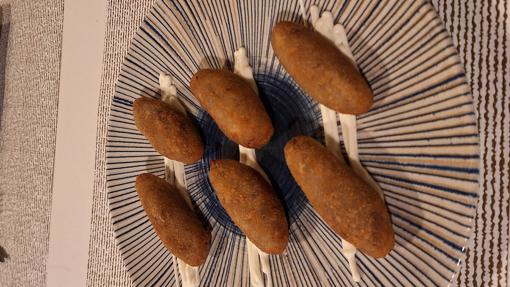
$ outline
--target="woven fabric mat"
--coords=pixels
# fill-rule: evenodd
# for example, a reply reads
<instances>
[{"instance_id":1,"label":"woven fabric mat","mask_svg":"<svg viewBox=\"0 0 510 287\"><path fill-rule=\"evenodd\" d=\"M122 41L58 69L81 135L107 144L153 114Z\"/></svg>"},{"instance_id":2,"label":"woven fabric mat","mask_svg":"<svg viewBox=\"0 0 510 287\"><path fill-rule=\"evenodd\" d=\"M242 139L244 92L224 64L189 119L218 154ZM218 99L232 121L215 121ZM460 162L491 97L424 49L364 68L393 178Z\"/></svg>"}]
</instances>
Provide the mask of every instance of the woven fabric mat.
<instances>
[{"instance_id":1,"label":"woven fabric mat","mask_svg":"<svg viewBox=\"0 0 510 287\"><path fill-rule=\"evenodd\" d=\"M46 264L48 249L50 213L57 120L60 62L62 38L64 0L1 0L2 20L0 43L0 286L44 286L46 275Z\"/></svg>"},{"instance_id":2,"label":"woven fabric mat","mask_svg":"<svg viewBox=\"0 0 510 287\"><path fill-rule=\"evenodd\" d=\"M483 194L480 199L476 224L476 236L457 280L456 284L460 286L507 286L507 274L509 211L509 150L510 96L509 61L510 57L509 36L510 19L508 15L510 8L508 1L460 1L434 0L433 3L458 48L460 57L466 68L467 78L471 85L476 107L479 117L479 128L481 132L481 186ZM105 180L105 151L108 111L114 92L114 87L131 40L144 16L156 0L127 1L111 0L108 5L108 17L106 31L103 74L99 112L95 178L88 274L88 286L131 286L114 240L114 236L108 211Z\"/></svg>"}]
</instances>

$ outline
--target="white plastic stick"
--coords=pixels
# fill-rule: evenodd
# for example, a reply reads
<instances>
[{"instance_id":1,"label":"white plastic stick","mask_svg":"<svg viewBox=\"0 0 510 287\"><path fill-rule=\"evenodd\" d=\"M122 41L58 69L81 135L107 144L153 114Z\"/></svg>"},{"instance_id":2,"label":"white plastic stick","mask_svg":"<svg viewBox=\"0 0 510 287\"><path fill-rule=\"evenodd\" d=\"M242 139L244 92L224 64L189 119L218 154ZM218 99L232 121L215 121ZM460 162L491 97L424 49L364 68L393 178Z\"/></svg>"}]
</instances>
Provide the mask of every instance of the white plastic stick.
<instances>
[{"instance_id":1,"label":"white plastic stick","mask_svg":"<svg viewBox=\"0 0 510 287\"><path fill-rule=\"evenodd\" d=\"M357 175L361 177L372 187L378 191L383 197L381 189L360 163L359 158L357 142L357 134L356 117L352 115L338 113L341 124L343 138L344 142L351 166ZM321 17L319 17L319 8L313 4L310 8L311 21L314 29L334 43L337 47L343 53L355 64L355 60L350 49L344 27L340 24L334 24L331 12L323 12ZM324 123L324 131L326 139L326 146L336 155L342 159L339 152L339 143L338 130L336 124L336 115L335 118L335 127L332 127L331 120L332 114L336 112L322 105L321 106L321 112ZM361 278L359 272L355 259L356 247L342 238L343 252L349 263L352 277L354 282L359 282ZM307 17L303 12L303 17L306 23ZM301 7L301 11L306 11L305 7Z\"/></svg>"},{"instance_id":2,"label":"white plastic stick","mask_svg":"<svg viewBox=\"0 0 510 287\"><path fill-rule=\"evenodd\" d=\"M340 140L337 121L337 113L333 110L323 105L320 105L321 114L323 122L324 134L325 139L325 143L329 150L337 156L340 160L344 161L343 157L341 154L340 144Z\"/></svg>"},{"instance_id":3,"label":"white plastic stick","mask_svg":"<svg viewBox=\"0 0 510 287\"><path fill-rule=\"evenodd\" d=\"M165 165L165 179L176 187L191 209L193 208L191 200L186 188L184 166L184 164L180 162L171 160L165 157L164 159ZM161 100L173 106L186 115L186 110L179 100L176 95L176 88L172 83L172 77L161 72L159 79L161 94ZM174 257L174 262L178 267L179 273L183 287L194 287L198 286L200 281L198 267L194 267L187 264L178 258Z\"/></svg>"},{"instance_id":4,"label":"white plastic stick","mask_svg":"<svg viewBox=\"0 0 510 287\"><path fill-rule=\"evenodd\" d=\"M255 287L272 286L269 259L269 255L259 249L246 237L246 242L249 266L250 278L250 284ZM252 68L249 64L246 50L242 47L234 52L234 73L245 79L258 95L258 90L255 82L253 76ZM269 179L257 162L255 150L239 145L240 158L240 162L249 166L257 170L269 183Z\"/></svg>"},{"instance_id":5,"label":"white plastic stick","mask_svg":"<svg viewBox=\"0 0 510 287\"><path fill-rule=\"evenodd\" d=\"M347 114L338 113L341 125L343 138L344 142L351 166L356 173L360 176L373 188L377 190L382 198L383 196L382 191L375 181L362 166L359 159L357 140L357 131L356 116ZM320 18L318 16L319 12L317 6L310 7L313 26L319 33L326 37L335 44L335 46L355 64L356 63L349 46L347 36L344 27L340 24L334 24L332 14L329 12L324 12ZM327 109L336 114L336 112L328 108ZM339 146L337 142L336 146Z\"/></svg>"},{"instance_id":6,"label":"white plastic stick","mask_svg":"<svg viewBox=\"0 0 510 287\"><path fill-rule=\"evenodd\" d=\"M380 196L384 199L383 193L379 186L362 165L359 159L357 140L357 134L356 117L351 115L339 114L344 142L349 160L351 166L355 173L359 176L380 194Z\"/></svg>"},{"instance_id":7,"label":"white plastic stick","mask_svg":"<svg viewBox=\"0 0 510 287\"><path fill-rule=\"evenodd\" d=\"M271 273L270 272L269 255L259 249L246 237L246 242L248 257L250 277L250 281L252 286L261 286L272 286L272 282L270 278ZM255 150L239 145L240 158L240 162L249 166L257 170L269 183L268 177L256 161L256 157ZM266 284L264 285L264 281Z\"/></svg>"}]
</instances>

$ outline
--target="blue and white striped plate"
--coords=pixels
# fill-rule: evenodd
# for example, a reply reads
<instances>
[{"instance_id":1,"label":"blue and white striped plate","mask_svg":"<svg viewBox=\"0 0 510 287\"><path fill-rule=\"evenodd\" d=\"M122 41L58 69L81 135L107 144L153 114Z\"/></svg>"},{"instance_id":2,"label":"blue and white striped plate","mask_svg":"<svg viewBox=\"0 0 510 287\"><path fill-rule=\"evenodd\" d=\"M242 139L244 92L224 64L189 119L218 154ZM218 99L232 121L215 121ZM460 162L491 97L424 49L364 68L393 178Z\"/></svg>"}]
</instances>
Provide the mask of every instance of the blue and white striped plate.
<instances>
[{"instance_id":1,"label":"blue and white striped plate","mask_svg":"<svg viewBox=\"0 0 510 287\"><path fill-rule=\"evenodd\" d=\"M194 202L213 229L212 247L207 262L199 269L203 286L249 286L245 238L220 206L207 176L211 158L238 158L238 147L226 138L193 97L188 85L193 74L201 67L232 67L233 52L241 46L246 46L260 92L274 123L276 131L271 143L257 153L258 159L284 200L290 223L290 242L284 255L270 257L273 286L352 286L348 264L341 252L341 240L319 219L290 175L282 155L282 149L287 140L296 134L309 134L321 139L321 120L318 106L295 84L276 59L269 42L272 25L282 20L300 21L298 1L203 1L164 1L157 2L141 25L132 43L118 80L110 115L107 149L108 194L115 233L128 272L136 286L172 286L177 284L172 256L158 239L141 206L134 188L135 176L146 171L163 177L164 161L133 124L132 101L140 96L159 97L158 78L160 72L166 72L174 77L179 96L194 116L204 135L206 154L200 162L185 167L188 188ZM305 1L306 6L317 4L321 11L329 10L346 28L353 54L375 93L375 103L371 110L358 118L360 159L383 189L396 234L396 247L385 259L377 260L358 253L358 261L362 275L361 286L445 286L451 283L458 271L471 235L478 194L479 140L470 92L455 48L431 4L426 1Z\"/></svg>"}]
</instances>

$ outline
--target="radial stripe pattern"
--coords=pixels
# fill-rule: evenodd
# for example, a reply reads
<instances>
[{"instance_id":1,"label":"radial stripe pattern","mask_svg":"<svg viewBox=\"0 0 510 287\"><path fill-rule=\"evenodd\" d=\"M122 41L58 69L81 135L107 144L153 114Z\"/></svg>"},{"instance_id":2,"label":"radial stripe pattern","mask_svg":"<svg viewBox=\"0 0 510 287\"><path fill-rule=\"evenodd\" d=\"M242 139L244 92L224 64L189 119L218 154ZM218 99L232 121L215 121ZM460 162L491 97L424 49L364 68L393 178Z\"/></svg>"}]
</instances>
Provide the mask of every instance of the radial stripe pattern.
<instances>
[{"instance_id":1,"label":"radial stripe pattern","mask_svg":"<svg viewBox=\"0 0 510 287\"><path fill-rule=\"evenodd\" d=\"M139 202L134 186L135 175L146 172L164 176L163 157L156 152L133 124L132 101L141 96L159 98L158 73L165 72L174 78L180 98L192 114L204 137L207 152L200 162L185 167L188 189L205 222L211 226L213 235L210 255L200 270L203 286L250 286L244 237L219 204L207 176L210 160L218 158L238 158L237 146L226 138L192 95L188 87L192 74L202 67L232 68L233 52L241 46L246 47L262 99L274 123L275 135L267 146L257 152L257 157L283 200L290 222L290 245L284 255L270 257L273 285L278 286L352 286L347 260L341 254L341 240L316 214L290 175L282 155L282 149L288 139L301 133L321 138L321 120L317 105L293 81L276 59L270 44L270 32L274 24L281 20L301 21L298 1L176 1L162 0L155 3L133 39L118 80L110 112L107 142L107 183L111 217L118 244L131 280L138 286L174 286L176 282L172 257L156 236ZM456 51L433 7L426 1L305 1L306 7L314 3L322 11L331 11L336 21L344 24L356 60L375 93L375 104L368 113L358 117L359 154L362 162L384 191L396 234L396 248L384 259L376 260L359 253L357 257L362 275L361 286L446 286L453 280L465 255L467 243L472 234L479 191L479 138L470 90Z\"/></svg>"}]
</instances>

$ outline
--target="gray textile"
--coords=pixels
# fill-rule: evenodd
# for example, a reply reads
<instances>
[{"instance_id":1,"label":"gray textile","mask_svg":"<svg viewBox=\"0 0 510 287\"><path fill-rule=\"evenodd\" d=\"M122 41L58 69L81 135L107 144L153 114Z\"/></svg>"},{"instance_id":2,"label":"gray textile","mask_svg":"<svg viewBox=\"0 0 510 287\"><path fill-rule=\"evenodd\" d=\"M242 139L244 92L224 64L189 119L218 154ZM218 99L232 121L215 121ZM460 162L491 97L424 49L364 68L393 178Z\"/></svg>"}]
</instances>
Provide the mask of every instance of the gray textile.
<instances>
[{"instance_id":1,"label":"gray textile","mask_svg":"<svg viewBox=\"0 0 510 287\"><path fill-rule=\"evenodd\" d=\"M0 258L4 250L10 258L0 265L0 286L44 286L46 278L46 262L48 251L50 212L57 119L60 62L62 38L64 0L12 0L0 2L3 12L3 19L0 43L0 248Z\"/></svg>"}]
</instances>

